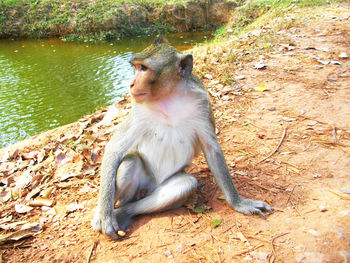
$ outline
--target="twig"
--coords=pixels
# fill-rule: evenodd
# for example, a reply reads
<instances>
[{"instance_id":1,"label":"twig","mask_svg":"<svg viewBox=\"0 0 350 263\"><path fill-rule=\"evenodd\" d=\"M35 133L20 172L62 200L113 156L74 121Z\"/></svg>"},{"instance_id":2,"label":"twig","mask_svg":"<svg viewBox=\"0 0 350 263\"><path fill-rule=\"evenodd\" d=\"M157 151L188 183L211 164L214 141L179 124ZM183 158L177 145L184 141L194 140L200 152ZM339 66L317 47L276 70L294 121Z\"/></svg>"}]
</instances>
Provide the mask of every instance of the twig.
<instances>
[{"instance_id":1,"label":"twig","mask_svg":"<svg viewBox=\"0 0 350 263\"><path fill-rule=\"evenodd\" d=\"M270 157L276 152L277 152L277 151L281 145L284 139L285 139L287 128L285 128L283 132L282 136L279 143L275 149L274 151L273 151L267 156L261 160L257 162L257 164L262 162L269 158Z\"/></svg>"},{"instance_id":2,"label":"twig","mask_svg":"<svg viewBox=\"0 0 350 263\"><path fill-rule=\"evenodd\" d=\"M335 192L334 192L330 190L328 191L335 195L339 197L344 200L350 200L350 197L344 196Z\"/></svg>"},{"instance_id":3,"label":"twig","mask_svg":"<svg viewBox=\"0 0 350 263\"><path fill-rule=\"evenodd\" d=\"M333 130L333 139L334 143L337 143L337 129L334 125Z\"/></svg>"},{"instance_id":4,"label":"twig","mask_svg":"<svg viewBox=\"0 0 350 263\"><path fill-rule=\"evenodd\" d=\"M272 250L272 254L270 254L268 258L268 262L272 262L273 263L275 260L277 256L276 257L276 252L274 246L274 242L277 238L281 237L290 233L291 232L285 232L287 233L283 233L272 238L271 243ZM270 261L272 257L273 254L273 259L274 260Z\"/></svg>"},{"instance_id":5,"label":"twig","mask_svg":"<svg viewBox=\"0 0 350 263\"><path fill-rule=\"evenodd\" d=\"M289 202L292 195L294 191L297 186L301 186L298 184L294 185L294 186L290 194L289 195L285 205L286 205L286 207Z\"/></svg>"},{"instance_id":6,"label":"twig","mask_svg":"<svg viewBox=\"0 0 350 263\"><path fill-rule=\"evenodd\" d=\"M247 249L233 255L232 257L239 256L243 254L245 254L255 250L263 246L264 246L264 244L260 244L250 249Z\"/></svg>"},{"instance_id":7,"label":"twig","mask_svg":"<svg viewBox=\"0 0 350 263\"><path fill-rule=\"evenodd\" d=\"M95 241L91 248L89 255L87 259L87 263L89 263L93 253L97 246L99 242L100 241Z\"/></svg>"}]
</instances>

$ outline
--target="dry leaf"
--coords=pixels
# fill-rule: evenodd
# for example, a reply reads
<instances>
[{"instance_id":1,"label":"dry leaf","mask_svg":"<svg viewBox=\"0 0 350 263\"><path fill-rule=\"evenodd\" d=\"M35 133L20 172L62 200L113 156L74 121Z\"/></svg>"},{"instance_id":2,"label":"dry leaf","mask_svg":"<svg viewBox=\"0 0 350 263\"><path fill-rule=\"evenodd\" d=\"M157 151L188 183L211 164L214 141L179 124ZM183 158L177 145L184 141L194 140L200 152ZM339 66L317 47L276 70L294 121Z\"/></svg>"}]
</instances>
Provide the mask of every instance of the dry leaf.
<instances>
[{"instance_id":1,"label":"dry leaf","mask_svg":"<svg viewBox=\"0 0 350 263\"><path fill-rule=\"evenodd\" d=\"M16 204L15 207L14 206L16 212L22 214L24 214L32 210L33 210L33 208L29 206L22 204Z\"/></svg>"},{"instance_id":2,"label":"dry leaf","mask_svg":"<svg viewBox=\"0 0 350 263\"><path fill-rule=\"evenodd\" d=\"M57 203L56 202L55 200L54 200L42 197L37 197L37 198L29 202L29 205L33 207L35 207L48 206L49 207Z\"/></svg>"},{"instance_id":3,"label":"dry leaf","mask_svg":"<svg viewBox=\"0 0 350 263\"><path fill-rule=\"evenodd\" d=\"M257 91L261 92L269 90L267 89L269 88L265 85L259 85L255 87L254 90Z\"/></svg>"},{"instance_id":4,"label":"dry leaf","mask_svg":"<svg viewBox=\"0 0 350 263\"><path fill-rule=\"evenodd\" d=\"M42 228L40 224L27 224L23 226L21 230L17 231L16 232L3 235L0 235L0 244L4 244L9 242L12 241L17 241L21 239L33 236L39 232Z\"/></svg>"}]
</instances>

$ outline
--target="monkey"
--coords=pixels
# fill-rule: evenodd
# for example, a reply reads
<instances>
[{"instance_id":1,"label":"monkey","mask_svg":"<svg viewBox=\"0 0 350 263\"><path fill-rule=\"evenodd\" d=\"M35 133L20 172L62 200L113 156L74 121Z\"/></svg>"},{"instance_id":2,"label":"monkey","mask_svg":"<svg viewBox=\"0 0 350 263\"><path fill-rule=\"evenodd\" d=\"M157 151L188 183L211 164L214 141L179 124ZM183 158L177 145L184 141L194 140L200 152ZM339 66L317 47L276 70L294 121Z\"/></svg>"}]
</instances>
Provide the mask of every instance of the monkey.
<instances>
[{"instance_id":1,"label":"monkey","mask_svg":"<svg viewBox=\"0 0 350 263\"><path fill-rule=\"evenodd\" d=\"M202 151L210 169L225 196L228 203L237 211L247 215L257 214L265 219L265 212L273 213L273 209L267 203L244 198L240 196L233 182L220 145L216 137L214 117L208 93L201 81L193 72L193 55L179 52L162 37L158 37L151 45L131 58L130 62L135 71L134 78L130 86L132 105L130 116L120 125L107 144L101 165L99 198L94 217L91 223L93 228L114 239L119 239L118 233L122 233L129 225L134 216L164 211L181 207L192 193L196 190L198 183L195 177L185 172L185 168L189 166L194 158Z\"/></svg>"}]
</instances>

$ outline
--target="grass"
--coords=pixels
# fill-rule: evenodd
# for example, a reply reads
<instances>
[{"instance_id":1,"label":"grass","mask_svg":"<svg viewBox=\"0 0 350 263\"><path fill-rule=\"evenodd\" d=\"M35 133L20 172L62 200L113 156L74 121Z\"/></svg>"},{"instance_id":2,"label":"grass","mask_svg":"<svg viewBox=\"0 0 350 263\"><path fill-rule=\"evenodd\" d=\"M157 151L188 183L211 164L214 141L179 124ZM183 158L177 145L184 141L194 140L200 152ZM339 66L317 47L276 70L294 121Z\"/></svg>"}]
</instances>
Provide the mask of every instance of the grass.
<instances>
[{"instance_id":1,"label":"grass","mask_svg":"<svg viewBox=\"0 0 350 263\"><path fill-rule=\"evenodd\" d=\"M41 38L55 36L65 36L65 40L72 39L80 39L84 40L91 38L105 40L121 37L169 32L173 32L177 30L176 19L168 19L175 5L181 9L189 2L197 2L192 0L100 0L83 0L79 1L61 0L0 0L0 37L22 37ZM225 0L229 2L240 4L245 1L239 0ZM191 17L186 20L186 25L192 23L194 17ZM211 2L201 0L201 4L208 4ZM125 5L133 3L127 7Z\"/></svg>"},{"instance_id":2,"label":"grass","mask_svg":"<svg viewBox=\"0 0 350 263\"><path fill-rule=\"evenodd\" d=\"M321 6L336 2L345 2L347 1L327 0L254 0L256 1L251 1L244 5L238 7L232 15L229 23L216 31L216 40L224 39L227 36L233 34L237 36L249 31L261 27L258 25L270 25L277 22L282 21L283 25L279 27L287 27L295 22L293 19L286 20L277 18L284 18L288 11L292 9ZM277 28L276 23L273 27Z\"/></svg>"}]
</instances>

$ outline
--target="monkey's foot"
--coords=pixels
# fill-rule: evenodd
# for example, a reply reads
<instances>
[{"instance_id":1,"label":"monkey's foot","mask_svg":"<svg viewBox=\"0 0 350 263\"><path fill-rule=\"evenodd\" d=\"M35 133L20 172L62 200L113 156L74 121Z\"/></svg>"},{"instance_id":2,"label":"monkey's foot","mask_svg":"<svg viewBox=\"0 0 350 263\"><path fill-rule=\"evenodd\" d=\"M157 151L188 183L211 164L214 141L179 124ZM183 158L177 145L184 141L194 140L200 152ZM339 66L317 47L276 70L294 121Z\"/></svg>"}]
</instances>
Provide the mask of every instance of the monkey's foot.
<instances>
[{"instance_id":1,"label":"monkey's foot","mask_svg":"<svg viewBox=\"0 0 350 263\"><path fill-rule=\"evenodd\" d=\"M119 230L125 231L126 229L130 224L132 220L132 216L128 211L126 207L120 207L122 208L118 208L113 211L113 215L117 222L118 222Z\"/></svg>"},{"instance_id":2,"label":"monkey's foot","mask_svg":"<svg viewBox=\"0 0 350 263\"><path fill-rule=\"evenodd\" d=\"M234 205L234 209L237 211L247 215L257 214L261 216L264 219L266 219L266 217L263 212L268 212L271 214L273 213L273 209L266 203L262 201L257 201L249 199L244 199L242 198L240 202Z\"/></svg>"},{"instance_id":3,"label":"monkey's foot","mask_svg":"<svg viewBox=\"0 0 350 263\"><path fill-rule=\"evenodd\" d=\"M112 239L117 239L120 237L117 235L117 231L120 230L118 223L115 216L113 215L109 216L105 216L104 215L103 220L100 216L99 212L96 212L94 217L92 221L91 222L92 227L98 231L108 236Z\"/></svg>"}]
</instances>

